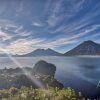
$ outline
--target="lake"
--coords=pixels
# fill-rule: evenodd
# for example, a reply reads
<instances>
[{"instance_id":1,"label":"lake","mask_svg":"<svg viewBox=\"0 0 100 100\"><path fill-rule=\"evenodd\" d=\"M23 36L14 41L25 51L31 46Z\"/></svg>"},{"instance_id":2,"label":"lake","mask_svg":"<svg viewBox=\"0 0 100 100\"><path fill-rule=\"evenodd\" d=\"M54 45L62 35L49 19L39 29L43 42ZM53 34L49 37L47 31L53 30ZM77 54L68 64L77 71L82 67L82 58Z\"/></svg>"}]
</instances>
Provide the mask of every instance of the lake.
<instances>
[{"instance_id":1,"label":"lake","mask_svg":"<svg viewBox=\"0 0 100 100\"><path fill-rule=\"evenodd\" d=\"M83 56L85 57L17 57L13 58L1 57L0 60L0 67L1 69L6 67L9 68L14 68L19 66L20 65L22 67L33 67L36 62L40 60L44 60L48 62L56 65L57 69L55 76L55 78L61 82L66 87L71 87L77 91L82 91L83 95L90 97L95 97L100 96L100 86L97 87L97 85L100 80L100 57L87 57Z\"/></svg>"}]
</instances>

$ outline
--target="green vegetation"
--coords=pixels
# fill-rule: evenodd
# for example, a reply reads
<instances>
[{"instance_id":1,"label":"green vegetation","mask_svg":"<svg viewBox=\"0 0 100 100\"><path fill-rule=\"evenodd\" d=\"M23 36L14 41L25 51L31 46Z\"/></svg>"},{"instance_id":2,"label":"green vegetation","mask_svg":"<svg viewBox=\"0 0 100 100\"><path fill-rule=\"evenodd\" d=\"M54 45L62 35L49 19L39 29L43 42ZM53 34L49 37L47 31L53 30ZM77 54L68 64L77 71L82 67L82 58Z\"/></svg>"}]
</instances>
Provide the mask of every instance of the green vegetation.
<instances>
[{"instance_id":1,"label":"green vegetation","mask_svg":"<svg viewBox=\"0 0 100 100\"><path fill-rule=\"evenodd\" d=\"M73 89L69 88L65 89L53 88L49 87L48 89L43 89L39 88L41 89L37 88L39 89L33 89L31 86L30 88L26 87L21 87L21 89L18 89L14 87L12 87L12 88L4 90L0 90L0 100L86 100L82 95L79 91L79 93L75 93L75 91Z\"/></svg>"}]
</instances>

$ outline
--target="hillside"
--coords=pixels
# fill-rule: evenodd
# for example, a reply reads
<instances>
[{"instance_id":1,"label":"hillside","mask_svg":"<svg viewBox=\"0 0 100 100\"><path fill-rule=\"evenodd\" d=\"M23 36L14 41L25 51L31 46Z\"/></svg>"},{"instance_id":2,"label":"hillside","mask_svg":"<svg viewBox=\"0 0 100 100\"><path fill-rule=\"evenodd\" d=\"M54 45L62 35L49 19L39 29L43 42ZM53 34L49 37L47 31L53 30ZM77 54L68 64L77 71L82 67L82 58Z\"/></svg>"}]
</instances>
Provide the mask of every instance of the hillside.
<instances>
[{"instance_id":1,"label":"hillside","mask_svg":"<svg viewBox=\"0 0 100 100\"><path fill-rule=\"evenodd\" d=\"M36 49L36 50L29 53L28 54L20 55L20 57L26 57L39 56L57 56L61 55L61 54L49 48L47 49ZM18 55L17 54L17 56L18 56Z\"/></svg>"},{"instance_id":2,"label":"hillside","mask_svg":"<svg viewBox=\"0 0 100 100\"><path fill-rule=\"evenodd\" d=\"M90 40L86 41L85 41L71 50L63 54L64 56L68 56L79 55L100 55L100 44L94 42Z\"/></svg>"}]
</instances>

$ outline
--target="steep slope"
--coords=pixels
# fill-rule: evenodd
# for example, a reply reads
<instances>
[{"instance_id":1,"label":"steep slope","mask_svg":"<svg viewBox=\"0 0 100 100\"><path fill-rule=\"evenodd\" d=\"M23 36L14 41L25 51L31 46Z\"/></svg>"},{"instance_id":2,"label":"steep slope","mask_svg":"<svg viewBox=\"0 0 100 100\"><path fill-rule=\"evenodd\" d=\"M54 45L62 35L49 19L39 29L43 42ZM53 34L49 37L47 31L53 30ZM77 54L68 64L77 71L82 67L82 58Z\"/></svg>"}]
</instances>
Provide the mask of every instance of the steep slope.
<instances>
[{"instance_id":1,"label":"steep slope","mask_svg":"<svg viewBox=\"0 0 100 100\"><path fill-rule=\"evenodd\" d=\"M87 41L86 41L82 43L76 47L69 51L62 55L67 56L80 55L100 55L100 44L94 42L90 40L89 40Z\"/></svg>"}]
</instances>

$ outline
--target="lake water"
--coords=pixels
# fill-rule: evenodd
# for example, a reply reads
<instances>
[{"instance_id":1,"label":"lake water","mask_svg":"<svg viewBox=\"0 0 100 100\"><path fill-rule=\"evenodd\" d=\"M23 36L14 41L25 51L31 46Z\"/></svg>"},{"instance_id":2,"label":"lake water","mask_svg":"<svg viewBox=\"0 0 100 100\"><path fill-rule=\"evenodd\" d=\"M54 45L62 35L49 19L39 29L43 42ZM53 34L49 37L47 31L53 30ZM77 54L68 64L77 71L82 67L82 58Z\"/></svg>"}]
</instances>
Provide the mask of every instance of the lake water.
<instances>
[{"instance_id":1,"label":"lake water","mask_svg":"<svg viewBox=\"0 0 100 100\"><path fill-rule=\"evenodd\" d=\"M40 60L44 60L48 62L56 65L57 69L55 76L55 78L61 82L66 87L71 87L75 89L77 91L82 91L83 93L83 95L90 97L95 97L100 96L100 86L96 87L98 83L100 80L100 57L29 57L31 58L27 57L23 57L17 58L19 57L14 58L14 60L6 57L3 58L0 58L0 68L5 68L5 67L9 68L11 67L13 68L18 67L19 63L18 65L17 62L18 64L19 62L22 67L33 67L36 62Z\"/></svg>"}]
</instances>

